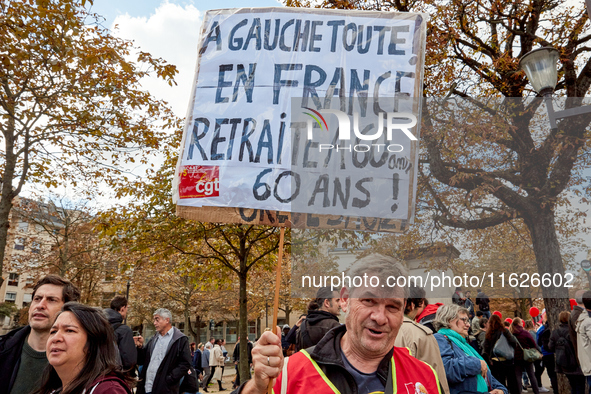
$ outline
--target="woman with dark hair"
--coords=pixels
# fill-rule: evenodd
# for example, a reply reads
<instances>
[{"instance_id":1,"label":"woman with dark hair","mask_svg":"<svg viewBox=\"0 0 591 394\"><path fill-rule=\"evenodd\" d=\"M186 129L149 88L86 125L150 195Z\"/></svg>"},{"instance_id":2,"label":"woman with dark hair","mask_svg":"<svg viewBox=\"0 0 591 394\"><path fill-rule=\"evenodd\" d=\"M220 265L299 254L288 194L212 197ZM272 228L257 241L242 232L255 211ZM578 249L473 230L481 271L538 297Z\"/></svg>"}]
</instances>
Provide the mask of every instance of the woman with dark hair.
<instances>
[{"instance_id":1,"label":"woman with dark hair","mask_svg":"<svg viewBox=\"0 0 591 394\"><path fill-rule=\"evenodd\" d=\"M529 332L523 328L523 320L516 316L511 324L511 330L516 339L517 339L520 346L515 348L515 374L520 394L522 390L522 375L524 371L527 373L534 394L539 394L539 390L538 381L534 373L533 363L524 360L524 356L523 349L538 348L535 341Z\"/></svg>"},{"instance_id":2,"label":"woman with dark hair","mask_svg":"<svg viewBox=\"0 0 591 394\"><path fill-rule=\"evenodd\" d=\"M50 331L46 349L49 364L43 372L41 387L34 393L39 394L105 394L109 393L120 394L131 394L129 384L133 382L130 378L123 374L119 365L112 328L101 311L76 302L67 302L62 309Z\"/></svg>"},{"instance_id":3,"label":"woman with dark hair","mask_svg":"<svg viewBox=\"0 0 591 394\"><path fill-rule=\"evenodd\" d=\"M483 344L483 351L482 356L491 368L492 375L500 382L507 387L511 394L521 394L517 389L517 383L515 379L513 360L508 360L495 354L493 350L495 345L502 335L506 338L510 346L514 349L518 346L517 340L503 324L500 318L496 315L492 315L488 322L488 328L485 334L485 338Z\"/></svg>"}]
</instances>

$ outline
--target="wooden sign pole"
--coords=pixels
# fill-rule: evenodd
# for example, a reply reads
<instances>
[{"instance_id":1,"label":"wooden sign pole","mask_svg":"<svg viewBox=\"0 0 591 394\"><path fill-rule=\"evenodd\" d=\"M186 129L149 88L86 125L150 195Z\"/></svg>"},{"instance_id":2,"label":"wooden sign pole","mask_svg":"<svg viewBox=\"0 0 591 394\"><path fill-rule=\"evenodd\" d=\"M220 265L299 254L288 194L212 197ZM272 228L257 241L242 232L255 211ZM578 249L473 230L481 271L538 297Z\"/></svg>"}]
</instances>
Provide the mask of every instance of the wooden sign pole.
<instances>
[{"instance_id":1,"label":"wooden sign pole","mask_svg":"<svg viewBox=\"0 0 591 394\"><path fill-rule=\"evenodd\" d=\"M285 227L280 227L280 236L278 258L276 269L275 295L274 300L273 310L272 331L275 332L277 326L279 303L279 299L281 279L281 269L283 253ZM273 390L273 380L270 380L268 387L268 394L272 394Z\"/></svg>"}]
</instances>

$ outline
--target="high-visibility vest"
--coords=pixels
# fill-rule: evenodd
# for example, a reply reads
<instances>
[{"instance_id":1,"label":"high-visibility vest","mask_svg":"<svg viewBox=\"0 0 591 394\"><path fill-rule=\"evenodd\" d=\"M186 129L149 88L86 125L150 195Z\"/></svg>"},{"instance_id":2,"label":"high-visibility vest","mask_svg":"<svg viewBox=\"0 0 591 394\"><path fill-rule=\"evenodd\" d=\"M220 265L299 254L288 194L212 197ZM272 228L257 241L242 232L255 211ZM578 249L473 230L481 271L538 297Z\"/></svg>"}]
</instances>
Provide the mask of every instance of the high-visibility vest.
<instances>
[{"instance_id":1,"label":"high-visibility vest","mask_svg":"<svg viewBox=\"0 0 591 394\"><path fill-rule=\"evenodd\" d=\"M340 392L328 378L319 366L304 349L289 358L287 367L278 378L273 389L274 394L282 394L282 382L286 382L286 389L283 393L292 394L340 394ZM442 394L436 372L431 366L411 356L408 349L395 347L391 361L393 390L393 394ZM287 380L282 376L287 370Z\"/></svg>"}]
</instances>

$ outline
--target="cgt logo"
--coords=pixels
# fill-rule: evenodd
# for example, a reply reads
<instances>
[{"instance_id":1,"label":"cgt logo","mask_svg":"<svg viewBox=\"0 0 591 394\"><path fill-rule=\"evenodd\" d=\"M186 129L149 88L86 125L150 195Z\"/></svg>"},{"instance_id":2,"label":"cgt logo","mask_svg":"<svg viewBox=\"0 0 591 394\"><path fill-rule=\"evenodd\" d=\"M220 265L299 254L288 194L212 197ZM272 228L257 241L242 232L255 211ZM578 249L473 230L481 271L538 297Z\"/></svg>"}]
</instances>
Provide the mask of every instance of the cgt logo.
<instances>
[{"instance_id":1,"label":"cgt logo","mask_svg":"<svg viewBox=\"0 0 591 394\"><path fill-rule=\"evenodd\" d=\"M189 198L219 197L219 166L211 166L187 165L180 168L179 174L180 178L179 185L179 195L180 199Z\"/></svg>"},{"instance_id":2,"label":"cgt logo","mask_svg":"<svg viewBox=\"0 0 591 394\"><path fill-rule=\"evenodd\" d=\"M351 140L351 129L358 140L363 141L376 141L383 136L384 128L386 129L386 137L389 142L393 140L394 130L401 130L406 137L411 141L417 141L417 138L409 130L417 125L417 117L411 113L383 112L378 113L378 125L376 133L372 134L362 134L359 128L359 112L353 112L353 121L351 125L350 117L343 111L328 109L315 110L308 107L304 107L308 112L302 112L310 117L307 123L307 140L313 140L313 125L315 120L321 130L328 130L328 126L323 114L329 115L332 114L336 116L338 121L338 140ZM327 144L319 144L319 151L333 149L350 151L352 149L358 152L368 152L371 146L367 144L358 144L351 146L346 146ZM382 147L390 152L399 152L403 150L403 146L399 144L370 144L380 151ZM402 119L410 120L410 122L398 122Z\"/></svg>"}]
</instances>

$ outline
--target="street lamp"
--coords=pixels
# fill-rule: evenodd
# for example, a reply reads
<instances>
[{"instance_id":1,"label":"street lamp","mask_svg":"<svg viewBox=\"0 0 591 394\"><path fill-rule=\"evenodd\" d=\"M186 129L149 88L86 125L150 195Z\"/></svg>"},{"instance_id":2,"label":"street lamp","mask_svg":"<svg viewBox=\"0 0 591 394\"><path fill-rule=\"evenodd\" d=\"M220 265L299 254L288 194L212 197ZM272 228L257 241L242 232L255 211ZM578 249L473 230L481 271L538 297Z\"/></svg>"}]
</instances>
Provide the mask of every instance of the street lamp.
<instances>
[{"instance_id":1,"label":"street lamp","mask_svg":"<svg viewBox=\"0 0 591 394\"><path fill-rule=\"evenodd\" d=\"M525 72L527 77L534 89L543 96L552 95L557 81L557 71L556 64L559 58L559 52L555 48L549 47L545 47L532 50L525 55L520 60L519 65Z\"/></svg>"},{"instance_id":2,"label":"street lamp","mask_svg":"<svg viewBox=\"0 0 591 394\"><path fill-rule=\"evenodd\" d=\"M591 113L591 107L587 106L577 107L559 111L554 111L552 100L552 96L557 82L557 72L556 65L559 58L559 52L555 48L549 47L544 47L535 49L529 52L522 57L519 62L519 66L525 73L534 90L544 97L552 129L557 128L555 120L573 116Z\"/></svg>"},{"instance_id":3,"label":"street lamp","mask_svg":"<svg viewBox=\"0 0 591 394\"><path fill-rule=\"evenodd\" d=\"M591 261L590 261L586 259L582 261L581 262L581 268L583 269L587 276L590 286L591 288L591 278L590 274L591 268Z\"/></svg>"}]
</instances>

